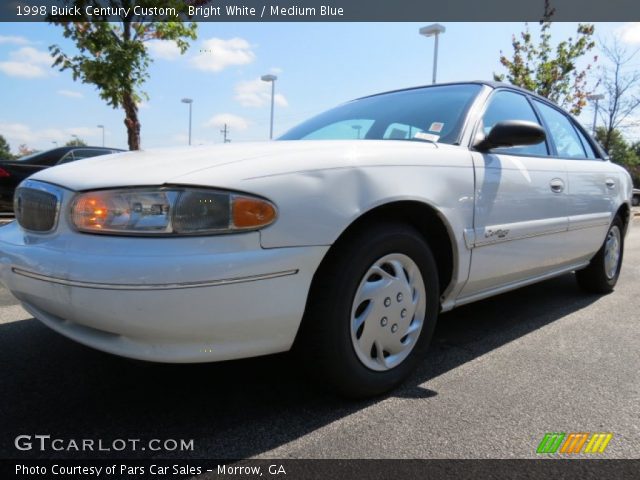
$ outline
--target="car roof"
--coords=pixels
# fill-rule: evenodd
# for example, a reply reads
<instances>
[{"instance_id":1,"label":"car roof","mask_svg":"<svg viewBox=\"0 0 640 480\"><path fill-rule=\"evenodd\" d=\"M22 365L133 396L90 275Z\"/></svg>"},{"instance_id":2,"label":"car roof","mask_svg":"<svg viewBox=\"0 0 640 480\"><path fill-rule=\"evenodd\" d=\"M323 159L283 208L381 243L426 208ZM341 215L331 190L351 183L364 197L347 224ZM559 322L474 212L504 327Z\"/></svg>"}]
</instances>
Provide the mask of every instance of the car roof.
<instances>
[{"instance_id":1,"label":"car roof","mask_svg":"<svg viewBox=\"0 0 640 480\"><path fill-rule=\"evenodd\" d=\"M111 150L124 151L122 150L117 148L107 147L98 146L84 145L76 145L78 146L58 147L61 148L65 148L69 150L76 149L86 149L105 150Z\"/></svg>"},{"instance_id":2,"label":"car roof","mask_svg":"<svg viewBox=\"0 0 640 480\"><path fill-rule=\"evenodd\" d=\"M470 81L463 81L439 83L431 85L425 85L393 90L374 94L358 98L358 100L362 98L368 98L383 95L430 88L434 87L458 85L480 85L487 86L493 89L503 88L519 92L533 97L543 102L558 106L553 102L549 100L549 99L529 90L508 83L485 80L472 80Z\"/></svg>"}]
</instances>

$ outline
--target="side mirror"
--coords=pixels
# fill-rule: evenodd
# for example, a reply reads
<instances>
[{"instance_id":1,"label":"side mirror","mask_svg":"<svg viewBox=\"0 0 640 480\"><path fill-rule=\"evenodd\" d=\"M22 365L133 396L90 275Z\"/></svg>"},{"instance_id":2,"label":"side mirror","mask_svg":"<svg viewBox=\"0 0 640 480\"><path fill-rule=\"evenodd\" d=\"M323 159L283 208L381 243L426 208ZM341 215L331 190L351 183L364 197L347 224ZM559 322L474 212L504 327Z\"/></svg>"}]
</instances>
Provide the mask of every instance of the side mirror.
<instances>
[{"instance_id":1,"label":"side mirror","mask_svg":"<svg viewBox=\"0 0 640 480\"><path fill-rule=\"evenodd\" d=\"M495 148L531 145L535 145L544 141L546 137L544 129L539 125L533 122L517 120L497 122L485 138L476 143L474 146L478 151L485 152Z\"/></svg>"}]
</instances>

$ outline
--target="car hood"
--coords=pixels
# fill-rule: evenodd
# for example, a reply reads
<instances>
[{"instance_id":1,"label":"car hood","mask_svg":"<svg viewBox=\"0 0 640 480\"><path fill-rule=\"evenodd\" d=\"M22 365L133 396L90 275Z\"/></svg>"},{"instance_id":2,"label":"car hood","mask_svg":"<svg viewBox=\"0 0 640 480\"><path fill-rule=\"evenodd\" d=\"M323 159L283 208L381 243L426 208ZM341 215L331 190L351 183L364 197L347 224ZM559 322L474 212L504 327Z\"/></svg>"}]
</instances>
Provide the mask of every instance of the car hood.
<instances>
[{"instance_id":1,"label":"car hood","mask_svg":"<svg viewBox=\"0 0 640 480\"><path fill-rule=\"evenodd\" d=\"M241 180L306 170L347 167L377 163L379 158L386 158L389 163L398 161L399 152L403 152L408 159L414 157L410 152L414 150L424 153L426 149L438 148L433 144L420 142L372 141L283 141L229 144L204 147L187 147L128 152L91 158L47 169L35 174L30 178L59 185L74 190L131 186L145 186L169 184L198 184L201 180L203 185L224 186L228 182L236 183Z\"/></svg>"}]
</instances>

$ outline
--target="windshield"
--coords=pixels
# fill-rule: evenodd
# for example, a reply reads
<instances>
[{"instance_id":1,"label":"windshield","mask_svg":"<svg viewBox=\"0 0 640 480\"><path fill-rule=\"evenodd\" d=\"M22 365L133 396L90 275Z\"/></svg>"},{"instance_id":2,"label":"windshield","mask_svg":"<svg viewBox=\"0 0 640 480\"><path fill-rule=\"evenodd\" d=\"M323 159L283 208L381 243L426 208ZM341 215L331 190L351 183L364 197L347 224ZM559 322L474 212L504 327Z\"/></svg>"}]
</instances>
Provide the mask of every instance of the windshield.
<instances>
[{"instance_id":1,"label":"windshield","mask_svg":"<svg viewBox=\"0 0 640 480\"><path fill-rule=\"evenodd\" d=\"M347 103L317 116L297 126L278 139L282 140L408 140L429 141L453 144L457 141L466 111L481 88L479 84L458 84L431 87L401 91L364 98Z\"/></svg>"}]
</instances>

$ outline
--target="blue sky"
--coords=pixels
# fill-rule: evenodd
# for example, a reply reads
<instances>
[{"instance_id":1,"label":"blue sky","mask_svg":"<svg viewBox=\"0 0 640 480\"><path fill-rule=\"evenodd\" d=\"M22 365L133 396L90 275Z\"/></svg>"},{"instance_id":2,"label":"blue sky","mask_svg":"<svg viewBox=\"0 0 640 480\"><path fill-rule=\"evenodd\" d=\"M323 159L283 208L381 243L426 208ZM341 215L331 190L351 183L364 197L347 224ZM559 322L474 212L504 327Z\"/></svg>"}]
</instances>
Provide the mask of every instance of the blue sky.
<instances>
[{"instance_id":1,"label":"blue sky","mask_svg":"<svg viewBox=\"0 0 640 480\"><path fill-rule=\"evenodd\" d=\"M231 126L230 137L234 142L268 139L270 86L259 80L260 75L273 72L279 77L276 86L275 134L279 134L306 118L352 98L387 90L430 83L434 40L418 35L418 28L431 22L417 23L200 23L196 41L184 56L177 55L172 45L160 41L150 46L154 60L145 89L151 98L140 107L143 148L187 144L188 106L179 101L184 97L193 98L193 144L221 143L220 126L226 122ZM73 51L73 45L63 38L60 28L41 23L1 23L0 31L0 133L6 137L15 152L21 143L40 150L64 143L74 134L94 145L101 144L101 132L96 125L105 125L107 146L126 148L126 135L122 112L106 106L92 86L73 81L70 73L51 70L47 49L50 44L58 43L67 51ZM511 52L511 35L522 31L523 23L446 23L447 30L440 42L438 81L491 79L493 71L502 71L498 62L500 51ZM640 46L640 24L597 23L596 37L605 41L617 36L631 48ZM577 24L556 22L551 28L554 39L574 35ZM587 109L580 120L589 125L594 111Z\"/></svg>"}]
</instances>

